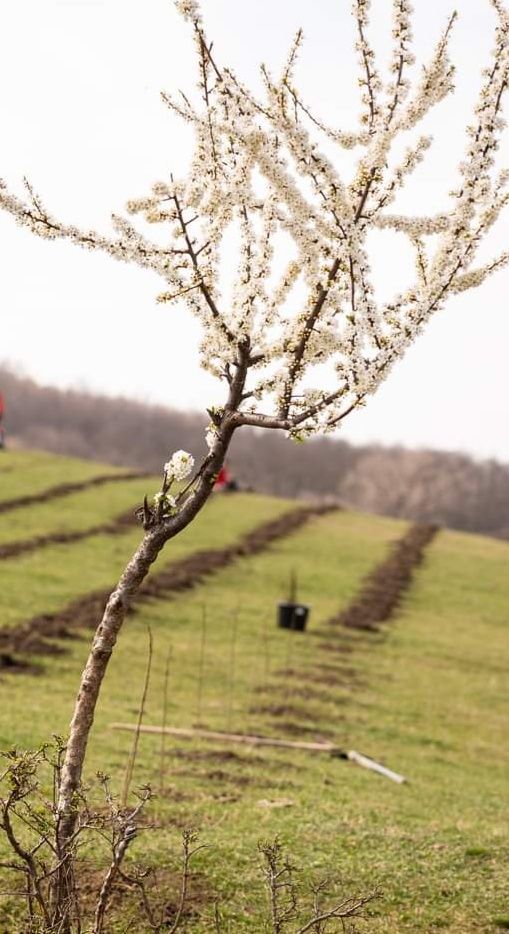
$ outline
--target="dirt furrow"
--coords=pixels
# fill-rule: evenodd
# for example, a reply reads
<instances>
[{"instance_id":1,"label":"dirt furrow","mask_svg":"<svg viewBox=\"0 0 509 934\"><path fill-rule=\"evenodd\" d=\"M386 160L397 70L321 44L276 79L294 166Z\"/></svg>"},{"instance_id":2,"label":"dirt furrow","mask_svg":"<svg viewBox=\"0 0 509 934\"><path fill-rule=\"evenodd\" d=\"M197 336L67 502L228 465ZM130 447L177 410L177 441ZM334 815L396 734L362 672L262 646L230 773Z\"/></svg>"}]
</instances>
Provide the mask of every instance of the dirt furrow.
<instances>
[{"instance_id":1,"label":"dirt furrow","mask_svg":"<svg viewBox=\"0 0 509 934\"><path fill-rule=\"evenodd\" d=\"M50 501L77 492L109 483L120 482L136 479L140 479L150 474L136 471L122 474L105 474L97 476L85 481L57 485L44 490L39 493L15 498L0 502L0 514L5 513L18 508Z\"/></svg>"},{"instance_id":2,"label":"dirt furrow","mask_svg":"<svg viewBox=\"0 0 509 934\"><path fill-rule=\"evenodd\" d=\"M274 542L291 534L313 518L334 511L338 507L327 505L299 507L260 526L245 535L237 542L225 548L198 551L181 560L167 565L149 577L136 599L136 606L148 599L165 599L196 586L209 576L231 564L238 558L256 555L266 549ZM0 629L0 668L23 671L30 670L24 665L22 655L27 654L50 654L63 651L63 647L47 640L71 638L74 630L97 626L112 588L96 591L83 595L55 613L38 615L16 627Z\"/></svg>"},{"instance_id":3,"label":"dirt furrow","mask_svg":"<svg viewBox=\"0 0 509 934\"><path fill-rule=\"evenodd\" d=\"M0 560L10 559L54 544L65 544L77 542L98 534L105 534L114 535L124 533L130 526L135 527L137 523L134 514L134 509L123 513L106 523L99 524L82 530L74 530L51 533L46 535L36 536L29 539L14 541L0 545Z\"/></svg>"},{"instance_id":4,"label":"dirt furrow","mask_svg":"<svg viewBox=\"0 0 509 934\"><path fill-rule=\"evenodd\" d=\"M414 570L421 563L426 548L438 531L437 526L416 524L401 538L393 544L389 556L373 569L361 584L360 591L353 601L315 633L319 638L326 634L328 638L317 643L317 647L327 653L329 661L320 663L299 670L287 669L278 673L285 678L295 678L297 684L291 696L305 702L312 700L343 705L348 703L348 696L335 697L334 688L344 687L354 690L363 683L356 669L337 662L331 663L335 655L342 657L353 652L354 647L345 640L351 638L342 629L330 630L330 626L377 632L379 624L391 618L400 602L404 593L411 584ZM303 729L300 716L308 720L306 731L314 734L315 739L327 739L327 733L321 728L313 726L313 712L304 702L299 712L293 709L291 722L283 721L282 717L289 713L287 688L282 687L280 677L276 685L265 685L260 693L265 692L270 703L251 708L252 712L264 713L277 723L279 732L302 734ZM319 683L321 688L318 692L309 682ZM342 718L337 714L335 718L336 723Z\"/></svg>"},{"instance_id":5,"label":"dirt furrow","mask_svg":"<svg viewBox=\"0 0 509 934\"><path fill-rule=\"evenodd\" d=\"M439 530L437 526L425 524L414 524L403 537L394 543L389 557L380 563L364 580L359 593L350 604L328 623L332 625L340 625L355 629L376 631L380 623L387 621L395 612L405 592L411 584L414 571L422 561L426 549Z\"/></svg>"}]
</instances>

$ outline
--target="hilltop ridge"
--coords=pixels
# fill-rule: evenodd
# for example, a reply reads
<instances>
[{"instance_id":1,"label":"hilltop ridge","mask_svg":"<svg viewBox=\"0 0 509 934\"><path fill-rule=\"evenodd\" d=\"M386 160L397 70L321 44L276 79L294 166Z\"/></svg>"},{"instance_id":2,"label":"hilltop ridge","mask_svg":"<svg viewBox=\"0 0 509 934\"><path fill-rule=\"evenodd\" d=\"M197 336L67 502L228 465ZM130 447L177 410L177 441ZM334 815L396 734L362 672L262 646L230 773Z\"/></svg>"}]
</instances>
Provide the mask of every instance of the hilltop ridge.
<instances>
[{"instance_id":1,"label":"hilltop ridge","mask_svg":"<svg viewBox=\"0 0 509 934\"><path fill-rule=\"evenodd\" d=\"M477 462L465 455L426 450L418 451L372 445L355 447L338 438L318 438L297 445L279 432L243 430L234 439L229 459L232 470L243 484L262 492L288 497L335 496L353 508L368 512L439 524L461 530L474 531L509 538L509 466L492 461ZM172 450L184 448L198 457L205 452L204 434L207 417L195 412L184 412L124 399L114 399L89 393L43 387L0 366L0 390L6 398L7 443L90 459L145 471L158 472Z\"/></svg>"}]
</instances>

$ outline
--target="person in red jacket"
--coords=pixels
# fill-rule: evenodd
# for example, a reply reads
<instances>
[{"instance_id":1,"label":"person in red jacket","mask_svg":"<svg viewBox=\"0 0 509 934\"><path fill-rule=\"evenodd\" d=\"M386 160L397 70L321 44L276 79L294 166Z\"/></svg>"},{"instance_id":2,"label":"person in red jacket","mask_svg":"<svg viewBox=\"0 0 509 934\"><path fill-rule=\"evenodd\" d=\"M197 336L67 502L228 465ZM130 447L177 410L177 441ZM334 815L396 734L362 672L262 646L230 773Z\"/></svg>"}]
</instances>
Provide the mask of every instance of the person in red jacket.
<instances>
[{"instance_id":1,"label":"person in red jacket","mask_svg":"<svg viewBox=\"0 0 509 934\"><path fill-rule=\"evenodd\" d=\"M227 466L223 465L218 474L216 480L214 487L214 492L230 492L238 490L238 485Z\"/></svg>"},{"instance_id":2,"label":"person in red jacket","mask_svg":"<svg viewBox=\"0 0 509 934\"><path fill-rule=\"evenodd\" d=\"M228 489L232 478L230 473L226 465L223 465L218 473L214 487L215 492L223 492Z\"/></svg>"}]
</instances>

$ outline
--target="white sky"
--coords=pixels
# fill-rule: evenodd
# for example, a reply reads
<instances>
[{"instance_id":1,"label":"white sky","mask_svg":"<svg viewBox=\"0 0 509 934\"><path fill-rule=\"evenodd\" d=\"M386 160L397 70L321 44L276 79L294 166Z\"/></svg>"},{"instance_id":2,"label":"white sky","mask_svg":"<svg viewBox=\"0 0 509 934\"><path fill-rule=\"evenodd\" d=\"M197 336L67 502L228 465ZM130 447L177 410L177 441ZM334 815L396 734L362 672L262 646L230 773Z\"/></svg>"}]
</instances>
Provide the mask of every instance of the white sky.
<instances>
[{"instance_id":1,"label":"white sky","mask_svg":"<svg viewBox=\"0 0 509 934\"><path fill-rule=\"evenodd\" d=\"M151 183L184 170L190 149L189 136L161 104L159 90L191 87L194 80L189 32L167 0L17 0L2 7L3 44L0 59L0 108L3 130L0 154L0 174L14 186L27 174L52 213L69 222L108 232L110 211L121 212L126 199L146 194ZM197 357L198 325L185 311L154 303L160 284L155 275L60 242L46 242L15 226L10 217L0 215L2 251L0 357L44 382L130 396L175 407L200 409L223 397L215 381L200 370ZM436 318L364 410L350 417L340 432L347 440L426 445L509 459L508 371L509 323L507 304L509 270L504 270L476 291L455 298ZM219 59L233 65L245 81L257 82L257 64L263 60L275 69L285 56L291 36L301 24L306 36L299 76L304 95L324 117L348 129L355 126L357 92L352 47L353 25L349 15L350 0L203 0L203 13ZM457 94L436 111L430 126L437 143L428 168L415 176L414 196L404 205L414 213L439 210L454 181L454 169L464 150L466 125L492 44L494 19L488 0L456 0L460 17L451 47L458 70ZM428 53L453 7L448 0L414 0L417 53ZM404 261L397 242L381 251L375 268L381 289ZM382 50L387 47L391 0L375 0L372 37ZM494 246L508 244L505 222Z\"/></svg>"}]
</instances>

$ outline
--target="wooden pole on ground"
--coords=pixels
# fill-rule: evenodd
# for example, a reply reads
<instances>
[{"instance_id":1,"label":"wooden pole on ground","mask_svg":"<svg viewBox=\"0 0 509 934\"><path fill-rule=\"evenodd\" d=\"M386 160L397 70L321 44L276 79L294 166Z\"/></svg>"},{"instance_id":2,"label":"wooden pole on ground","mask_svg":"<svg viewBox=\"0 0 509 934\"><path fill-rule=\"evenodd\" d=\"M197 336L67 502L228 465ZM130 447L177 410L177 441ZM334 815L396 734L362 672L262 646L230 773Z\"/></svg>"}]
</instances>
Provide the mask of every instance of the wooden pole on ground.
<instances>
[{"instance_id":1,"label":"wooden pole on ground","mask_svg":"<svg viewBox=\"0 0 509 934\"><path fill-rule=\"evenodd\" d=\"M329 742L319 742L293 741L253 735L213 731L197 728L165 727L164 732L168 735L186 739L203 739L209 741L233 742L253 746L264 746L305 751L318 753L323 752L335 757L341 758L351 761L360 766L376 772L399 784L406 783L406 778L372 759L354 750L346 751ZM110 728L117 730L137 731L159 735L164 730L159 726L143 725L139 727L133 724L119 723L113 723Z\"/></svg>"}]
</instances>

